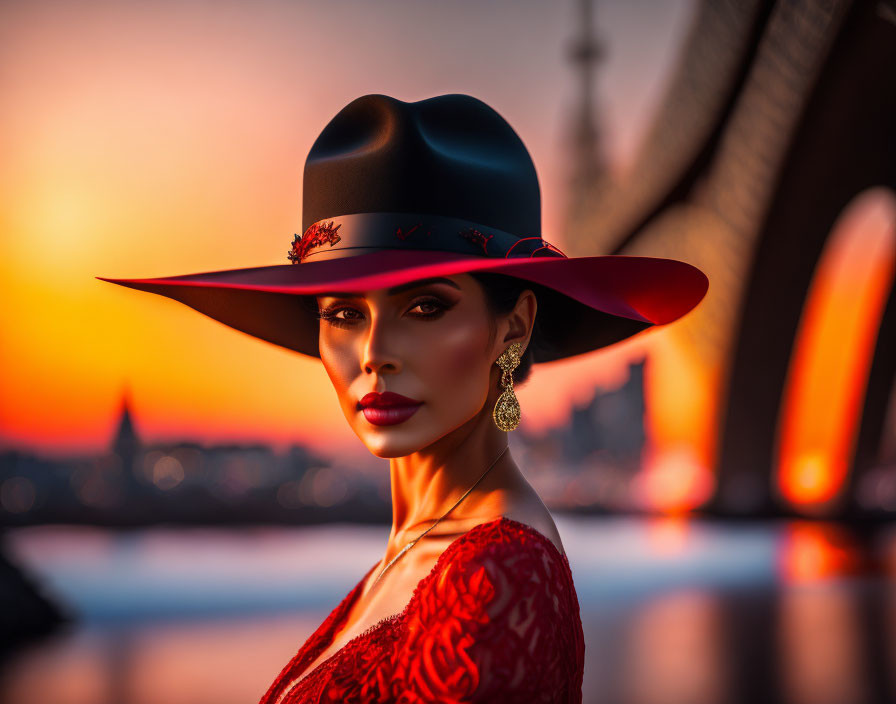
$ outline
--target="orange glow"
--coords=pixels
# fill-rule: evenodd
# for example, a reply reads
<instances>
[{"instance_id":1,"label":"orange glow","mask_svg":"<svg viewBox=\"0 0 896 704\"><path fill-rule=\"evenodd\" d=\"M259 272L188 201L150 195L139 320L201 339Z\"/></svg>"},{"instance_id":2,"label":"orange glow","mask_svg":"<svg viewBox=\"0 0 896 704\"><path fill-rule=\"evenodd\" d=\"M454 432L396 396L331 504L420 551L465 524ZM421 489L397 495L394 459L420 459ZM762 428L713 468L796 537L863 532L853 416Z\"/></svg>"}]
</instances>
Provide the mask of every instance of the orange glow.
<instances>
[{"instance_id":1,"label":"orange glow","mask_svg":"<svg viewBox=\"0 0 896 704\"><path fill-rule=\"evenodd\" d=\"M711 493L713 483L711 475L705 465L700 463L689 447L682 447L676 451L668 448L656 453L657 457L642 474L642 487L647 504L669 514L677 514L688 511L708 498Z\"/></svg>"},{"instance_id":2,"label":"orange glow","mask_svg":"<svg viewBox=\"0 0 896 704\"><path fill-rule=\"evenodd\" d=\"M836 526L823 524L797 523L790 527L782 544L778 561L778 570L781 579L786 582L811 582L858 571L860 567L857 551Z\"/></svg>"},{"instance_id":3,"label":"orange glow","mask_svg":"<svg viewBox=\"0 0 896 704\"><path fill-rule=\"evenodd\" d=\"M682 516L659 516L648 520L646 524L648 545L651 553L658 556L670 557L681 554L686 550L692 527L689 519Z\"/></svg>"},{"instance_id":4,"label":"orange glow","mask_svg":"<svg viewBox=\"0 0 896 704\"><path fill-rule=\"evenodd\" d=\"M896 256L896 198L886 189L873 189L856 197L839 218L819 262L799 328L784 393L777 456L778 488L788 501L806 508L821 509L838 496L851 464L855 440L881 316L893 279Z\"/></svg>"},{"instance_id":5,"label":"orange glow","mask_svg":"<svg viewBox=\"0 0 896 704\"><path fill-rule=\"evenodd\" d=\"M724 656L724 612L718 596L706 589L692 587L664 591L638 608L620 631L612 647L618 661L619 685L612 688L616 695L610 701L668 704L675 702L699 703L725 701L732 681L730 662Z\"/></svg>"},{"instance_id":6,"label":"orange glow","mask_svg":"<svg viewBox=\"0 0 896 704\"><path fill-rule=\"evenodd\" d=\"M645 451L643 468L637 478L638 500L642 506L669 514L679 514L692 510L709 499L714 491L713 456L715 445L719 367L710 365L696 356L687 344L688 331L674 326L654 332L649 339L650 355L645 372L646 422L649 441Z\"/></svg>"},{"instance_id":7,"label":"orange glow","mask_svg":"<svg viewBox=\"0 0 896 704\"><path fill-rule=\"evenodd\" d=\"M777 655L778 688L776 700L798 704L816 704L822 702L868 702L889 698L880 696L872 678L868 676L868 663L876 661L877 653L871 648L862 602L848 589L792 589L783 589L776 603L775 636L771 641Z\"/></svg>"}]
</instances>

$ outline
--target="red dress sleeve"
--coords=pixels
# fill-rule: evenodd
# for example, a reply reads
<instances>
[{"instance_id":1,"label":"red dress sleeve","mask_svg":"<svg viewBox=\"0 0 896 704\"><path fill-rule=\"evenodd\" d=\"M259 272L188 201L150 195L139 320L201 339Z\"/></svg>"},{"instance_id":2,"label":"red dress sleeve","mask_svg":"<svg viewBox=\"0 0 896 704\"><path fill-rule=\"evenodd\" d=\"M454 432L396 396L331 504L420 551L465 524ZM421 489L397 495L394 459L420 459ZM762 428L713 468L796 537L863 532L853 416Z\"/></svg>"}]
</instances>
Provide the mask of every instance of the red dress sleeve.
<instances>
[{"instance_id":1,"label":"red dress sleeve","mask_svg":"<svg viewBox=\"0 0 896 704\"><path fill-rule=\"evenodd\" d=\"M584 645L578 604L567 560L548 539L530 527L506 518L464 543L435 579L425 584L406 620L402 634L397 643L392 681L397 702L581 702Z\"/></svg>"}]
</instances>

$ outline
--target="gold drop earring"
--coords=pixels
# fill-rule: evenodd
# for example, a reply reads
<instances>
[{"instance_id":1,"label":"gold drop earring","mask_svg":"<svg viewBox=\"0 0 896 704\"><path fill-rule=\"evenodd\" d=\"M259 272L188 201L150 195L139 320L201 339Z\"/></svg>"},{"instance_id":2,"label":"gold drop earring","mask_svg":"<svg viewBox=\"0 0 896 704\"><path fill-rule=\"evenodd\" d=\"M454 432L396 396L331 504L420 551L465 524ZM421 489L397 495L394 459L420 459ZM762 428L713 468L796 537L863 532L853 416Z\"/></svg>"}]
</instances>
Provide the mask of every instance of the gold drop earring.
<instances>
[{"instance_id":1,"label":"gold drop earring","mask_svg":"<svg viewBox=\"0 0 896 704\"><path fill-rule=\"evenodd\" d=\"M519 365L522 349L521 343L514 341L501 355L496 362L502 369L501 383L504 389L496 402L493 412L493 418L498 428L506 432L514 430L519 424L521 416L521 411L519 403L514 393L512 372Z\"/></svg>"}]
</instances>

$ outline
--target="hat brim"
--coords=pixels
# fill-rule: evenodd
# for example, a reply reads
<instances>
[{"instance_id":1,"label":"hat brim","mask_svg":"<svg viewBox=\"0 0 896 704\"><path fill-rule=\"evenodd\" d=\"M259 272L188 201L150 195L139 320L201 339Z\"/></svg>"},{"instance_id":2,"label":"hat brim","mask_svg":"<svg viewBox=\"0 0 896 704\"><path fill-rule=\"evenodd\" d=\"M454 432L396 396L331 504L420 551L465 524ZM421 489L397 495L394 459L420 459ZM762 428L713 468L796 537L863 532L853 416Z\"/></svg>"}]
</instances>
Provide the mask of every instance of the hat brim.
<instances>
[{"instance_id":1,"label":"hat brim","mask_svg":"<svg viewBox=\"0 0 896 704\"><path fill-rule=\"evenodd\" d=\"M548 362L585 353L620 341L650 327L671 323L696 307L708 289L708 278L697 267L674 259L619 255L580 257L537 257L493 259L439 251L391 250L318 261L216 271L159 278L127 279L96 277L100 280L169 297L246 334L318 359L319 321L307 298L329 292L357 292L394 286L419 279L476 272L505 274L538 284L540 340L533 346L534 362Z\"/></svg>"}]
</instances>

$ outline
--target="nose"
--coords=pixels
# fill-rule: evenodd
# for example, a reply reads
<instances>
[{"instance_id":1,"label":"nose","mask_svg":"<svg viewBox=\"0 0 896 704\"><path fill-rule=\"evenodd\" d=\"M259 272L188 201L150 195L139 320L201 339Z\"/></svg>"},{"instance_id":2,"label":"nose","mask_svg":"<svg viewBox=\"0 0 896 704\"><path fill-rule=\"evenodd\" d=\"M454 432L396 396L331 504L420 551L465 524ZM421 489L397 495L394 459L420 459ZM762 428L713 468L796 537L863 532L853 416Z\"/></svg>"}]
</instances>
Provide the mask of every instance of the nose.
<instances>
[{"instance_id":1,"label":"nose","mask_svg":"<svg viewBox=\"0 0 896 704\"><path fill-rule=\"evenodd\" d=\"M392 351L395 347L394 336L390 336L387 325L377 316L373 316L366 338L363 343L361 358L361 367L365 374L378 373L393 373L399 371L401 367L400 357Z\"/></svg>"}]
</instances>

